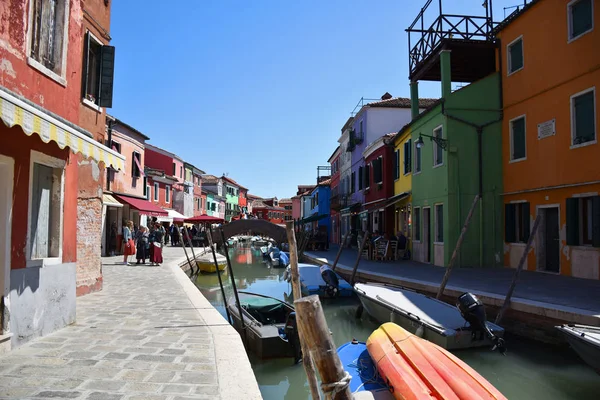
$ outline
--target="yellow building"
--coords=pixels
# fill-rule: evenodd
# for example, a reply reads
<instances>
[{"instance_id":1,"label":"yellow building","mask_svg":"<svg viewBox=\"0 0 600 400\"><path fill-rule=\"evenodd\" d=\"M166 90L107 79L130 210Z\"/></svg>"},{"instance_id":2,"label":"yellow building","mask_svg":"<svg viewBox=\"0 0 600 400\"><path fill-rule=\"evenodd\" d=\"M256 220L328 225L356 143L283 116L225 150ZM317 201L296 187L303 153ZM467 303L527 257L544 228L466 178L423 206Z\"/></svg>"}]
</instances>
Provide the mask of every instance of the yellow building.
<instances>
[{"instance_id":1,"label":"yellow building","mask_svg":"<svg viewBox=\"0 0 600 400\"><path fill-rule=\"evenodd\" d=\"M411 194L413 161L412 156L413 150L413 146L411 138L411 127L407 125L399 131L394 140L394 152L395 158L393 175L394 179L394 196L390 199L389 206L395 207L395 231L404 233L409 240L409 248L411 248L412 240L412 229L411 208L412 198Z\"/></svg>"}]
</instances>

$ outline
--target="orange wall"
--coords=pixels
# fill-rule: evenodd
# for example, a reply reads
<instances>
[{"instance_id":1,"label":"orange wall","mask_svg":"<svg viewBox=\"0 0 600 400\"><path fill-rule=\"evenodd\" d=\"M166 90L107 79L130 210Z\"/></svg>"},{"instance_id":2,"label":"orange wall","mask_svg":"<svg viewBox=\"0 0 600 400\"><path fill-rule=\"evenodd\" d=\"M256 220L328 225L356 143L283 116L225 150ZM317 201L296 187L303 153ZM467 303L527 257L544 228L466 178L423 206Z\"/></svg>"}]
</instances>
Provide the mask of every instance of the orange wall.
<instances>
[{"instance_id":1,"label":"orange wall","mask_svg":"<svg viewBox=\"0 0 600 400\"><path fill-rule=\"evenodd\" d=\"M571 149L571 133L570 96L595 85L597 113L600 117L600 2L594 1L594 30L569 43L567 24L567 2L563 0L546 0L538 2L498 34L501 41L504 114L503 131L504 191L509 192L538 187L552 186L596 180L600 178L596 161L600 153L599 144ZM524 114L526 115L526 146L527 160L510 163L509 120ZM507 45L522 35L524 55L524 68L507 77ZM541 139L537 139L537 124L556 118L556 135ZM596 125L597 135L600 134L598 119Z\"/></svg>"}]
</instances>

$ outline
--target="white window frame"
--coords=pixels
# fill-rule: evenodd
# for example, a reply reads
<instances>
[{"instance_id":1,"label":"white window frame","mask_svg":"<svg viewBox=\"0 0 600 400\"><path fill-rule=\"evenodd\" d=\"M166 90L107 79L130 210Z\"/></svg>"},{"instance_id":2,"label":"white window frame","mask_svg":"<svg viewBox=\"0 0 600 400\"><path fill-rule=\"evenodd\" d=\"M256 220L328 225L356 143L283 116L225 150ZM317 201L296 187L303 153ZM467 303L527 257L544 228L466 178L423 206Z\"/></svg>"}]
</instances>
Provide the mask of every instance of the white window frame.
<instances>
[{"instance_id":1,"label":"white window frame","mask_svg":"<svg viewBox=\"0 0 600 400\"><path fill-rule=\"evenodd\" d=\"M510 76L518 72L523 69L524 69L524 46L523 35L520 35L506 46L507 70L507 76ZM515 70L511 72L510 69L511 64L510 47L520 40L522 43L522 54L523 64L520 68Z\"/></svg>"},{"instance_id":2,"label":"white window frame","mask_svg":"<svg viewBox=\"0 0 600 400\"><path fill-rule=\"evenodd\" d=\"M99 106L95 103L89 100L83 96L82 99L82 103L98 112L103 112L103 108ZM102 47L104 45L91 31L86 29L86 33L90 35L90 38ZM86 54L85 53L86 61L88 56L87 54ZM82 70L82 74L86 72ZM83 79L87 80L87 76ZM85 40L85 36L84 34L84 38Z\"/></svg>"},{"instance_id":3,"label":"white window frame","mask_svg":"<svg viewBox=\"0 0 600 400\"><path fill-rule=\"evenodd\" d=\"M443 154L444 150L442 148L442 160L441 162L436 164L436 161L438 149L439 145L434 141L432 139L433 147L432 145L433 153L433 168L438 168L444 165L444 158ZM441 134L440 139L444 139L444 132L443 125L440 125L433 129L432 134L433 137L436 137L436 131L437 131L441 130Z\"/></svg>"},{"instance_id":4,"label":"white window frame","mask_svg":"<svg viewBox=\"0 0 600 400\"><path fill-rule=\"evenodd\" d=\"M433 209L434 207L434 238L433 243L441 245L444 244L444 241L438 241L438 227L439 229L438 222L438 207L442 206L442 210L443 211L444 204L442 203L435 203ZM443 215L444 213L442 212L442 224L443 222ZM445 237L443 237L443 240L445 240ZM444 236L443 231L442 234Z\"/></svg>"},{"instance_id":5,"label":"white window frame","mask_svg":"<svg viewBox=\"0 0 600 400\"><path fill-rule=\"evenodd\" d=\"M412 174L417 175L421 173L422 171L422 149L418 148L416 144L416 141L413 141L414 152L413 154L414 162ZM419 152L419 157L417 157L417 152ZM416 164L419 161L421 165Z\"/></svg>"},{"instance_id":6,"label":"white window frame","mask_svg":"<svg viewBox=\"0 0 600 400\"><path fill-rule=\"evenodd\" d=\"M576 36L571 37L572 20L571 15L571 10L572 6L582 0L571 0L567 5L567 36L568 38L567 43L570 43L578 39L594 30L594 0L591 0L592 27L588 30Z\"/></svg>"},{"instance_id":7,"label":"white window frame","mask_svg":"<svg viewBox=\"0 0 600 400\"><path fill-rule=\"evenodd\" d=\"M150 185L146 185L146 198L149 202L150 201L151 195L151 187Z\"/></svg>"},{"instance_id":8,"label":"white window frame","mask_svg":"<svg viewBox=\"0 0 600 400\"><path fill-rule=\"evenodd\" d=\"M153 198L154 202L158 202L159 200L159 184L158 182L154 182L153 184L154 190Z\"/></svg>"},{"instance_id":9,"label":"white window frame","mask_svg":"<svg viewBox=\"0 0 600 400\"><path fill-rule=\"evenodd\" d=\"M30 154L28 200L27 234L26 257L26 267L43 267L49 265L61 264L63 255L64 205L65 175L65 160L59 159L43 153L31 150ZM59 231L58 256L35 259L31 259L31 220L32 214L31 210L32 204L33 186L32 188L34 165L36 163L55 169L59 169L62 171L60 175L60 186L59 223Z\"/></svg>"},{"instance_id":10,"label":"white window frame","mask_svg":"<svg viewBox=\"0 0 600 400\"><path fill-rule=\"evenodd\" d=\"M509 163L519 162L527 159L527 145L526 141L527 137L527 126L526 113L509 120L509 136L510 146ZM513 129L512 124L513 122L522 118L524 119L525 133L525 157L519 158L517 159L513 159L514 150Z\"/></svg>"},{"instance_id":11,"label":"white window frame","mask_svg":"<svg viewBox=\"0 0 600 400\"><path fill-rule=\"evenodd\" d=\"M63 24L63 40L61 60L61 74L58 74L31 57L31 53L32 49L31 44L33 33L33 13L34 9L32 1L29 1L28 24L27 38L26 48L27 64L58 83L66 88L67 84L66 76L67 64L67 59L69 38L70 2L69 0L60 0L64 2L64 15L65 13Z\"/></svg>"},{"instance_id":12,"label":"white window frame","mask_svg":"<svg viewBox=\"0 0 600 400\"><path fill-rule=\"evenodd\" d=\"M165 185L165 203L170 204L171 202L171 195L170 191L171 189L170 185Z\"/></svg>"},{"instance_id":13,"label":"white window frame","mask_svg":"<svg viewBox=\"0 0 600 400\"><path fill-rule=\"evenodd\" d=\"M571 128L570 149L578 148L596 144L598 134L597 129L598 125L597 116L597 109L596 111L597 103L595 86L592 87L584 90L574 94L575 95L570 96L570 122ZM574 144L575 134L574 107L574 98L578 97L587 93L591 91L595 94L593 96L594 104L593 102L594 116L594 132L595 136L594 140L587 142L578 144Z\"/></svg>"}]
</instances>

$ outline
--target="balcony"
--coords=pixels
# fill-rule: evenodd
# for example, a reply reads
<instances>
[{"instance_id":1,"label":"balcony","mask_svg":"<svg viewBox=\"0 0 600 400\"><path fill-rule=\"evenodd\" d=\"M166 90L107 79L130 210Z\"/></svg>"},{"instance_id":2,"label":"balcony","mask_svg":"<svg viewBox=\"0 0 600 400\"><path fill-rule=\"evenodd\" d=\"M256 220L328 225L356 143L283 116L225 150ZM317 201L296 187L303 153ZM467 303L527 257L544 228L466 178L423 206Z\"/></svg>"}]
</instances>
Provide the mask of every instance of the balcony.
<instances>
[{"instance_id":1,"label":"balcony","mask_svg":"<svg viewBox=\"0 0 600 400\"><path fill-rule=\"evenodd\" d=\"M495 50L497 45L493 31L494 25L492 11L492 0L484 1L485 16L474 16L447 14L442 13L442 1L438 0L438 10L431 6L433 0L427 0L417 17L408 29L409 67L409 77L411 81L423 80L428 81L441 81L441 76L439 54L441 50L451 50L451 76L453 82L472 82L482 78L495 71ZM431 25L426 29L425 20L427 11L433 11L436 15Z\"/></svg>"}]
</instances>

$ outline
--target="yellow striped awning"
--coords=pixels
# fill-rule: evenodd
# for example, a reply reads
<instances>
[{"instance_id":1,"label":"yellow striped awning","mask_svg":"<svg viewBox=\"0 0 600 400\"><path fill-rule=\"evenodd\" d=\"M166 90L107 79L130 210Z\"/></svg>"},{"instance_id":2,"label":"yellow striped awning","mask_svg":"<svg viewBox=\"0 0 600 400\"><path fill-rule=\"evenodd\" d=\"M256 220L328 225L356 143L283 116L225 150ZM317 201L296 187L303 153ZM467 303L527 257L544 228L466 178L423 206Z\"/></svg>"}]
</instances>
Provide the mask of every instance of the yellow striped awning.
<instances>
[{"instance_id":1,"label":"yellow striped awning","mask_svg":"<svg viewBox=\"0 0 600 400\"><path fill-rule=\"evenodd\" d=\"M36 105L35 106L0 87L0 118L9 128L18 124L29 137L36 132L44 143L55 141L61 149L69 147L73 153L80 153L87 158L90 157L98 162L104 162L106 167L111 166L118 170L123 170L125 158L117 152L97 142L87 134L79 130L72 124L66 121L61 121L59 116L54 116L49 112Z\"/></svg>"}]
</instances>

